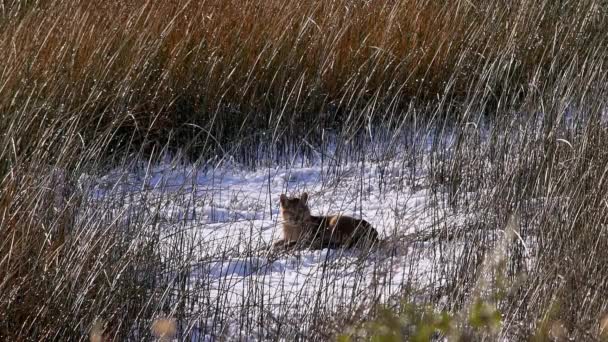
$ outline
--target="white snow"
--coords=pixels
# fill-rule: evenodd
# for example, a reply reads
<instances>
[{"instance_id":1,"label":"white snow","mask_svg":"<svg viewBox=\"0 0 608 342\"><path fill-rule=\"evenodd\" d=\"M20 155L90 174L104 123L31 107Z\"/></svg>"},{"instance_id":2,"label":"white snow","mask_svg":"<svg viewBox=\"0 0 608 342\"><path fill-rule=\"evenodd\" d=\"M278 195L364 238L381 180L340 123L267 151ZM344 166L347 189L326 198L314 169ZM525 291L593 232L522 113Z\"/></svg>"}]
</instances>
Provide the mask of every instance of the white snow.
<instances>
[{"instance_id":1,"label":"white snow","mask_svg":"<svg viewBox=\"0 0 608 342\"><path fill-rule=\"evenodd\" d=\"M465 221L466 216L453 214L447 208L440 192L435 193L428 188L424 168L420 168L413 176L404 157L396 156L388 161L347 163L331 169L317 162L297 167L276 166L252 171L231 163L213 168L179 164L162 164L131 173L114 171L96 181L90 196L92 203L113 199L108 215L119 218L126 226L131 222L146 225L150 231L160 234L162 259L180 269L165 278L174 280L177 289L179 275L185 275L187 292L190 297L183 329L197 339L207 340L223 336L236 336L249 340L259 340L279 331L297 332L303 336L312 333L312 313L353 312L368 310L374 303L397 303L404 290L443 286L449 268L455 266L439 262L443 255L457 255L463 247L457 244L440 252L421 236L449 230ZM281 220L278 206L280 193L299 196L304 191L308 192L311 211L317 215L340 213L364 218L378 230L383 240L392 240L391 248L369 251L347 250L298 251L287 254L269 253L266 247L281 236Z\"/></svg>"}]
</instances>

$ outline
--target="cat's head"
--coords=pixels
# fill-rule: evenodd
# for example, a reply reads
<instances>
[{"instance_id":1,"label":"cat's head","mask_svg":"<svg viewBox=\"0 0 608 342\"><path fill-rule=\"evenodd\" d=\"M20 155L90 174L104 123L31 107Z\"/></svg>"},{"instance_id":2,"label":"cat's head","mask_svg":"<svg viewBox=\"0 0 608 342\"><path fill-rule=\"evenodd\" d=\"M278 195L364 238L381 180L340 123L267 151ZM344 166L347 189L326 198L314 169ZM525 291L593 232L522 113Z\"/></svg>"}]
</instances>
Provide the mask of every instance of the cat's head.
<instances>
[{"instance_id":1,"label":"cat's head","mask_svg":"<svg viewBox=\"0 0 608 342\"><path fill-rule=\"evenodd\" d=\"M300 197L289 197L285 194L281 194L280 199L280 208L283 219L286 221L295 223L304 221L306 219L310 216L310 210L307 203L308 195L305 191Z\"/></svg>"}]
</instances>

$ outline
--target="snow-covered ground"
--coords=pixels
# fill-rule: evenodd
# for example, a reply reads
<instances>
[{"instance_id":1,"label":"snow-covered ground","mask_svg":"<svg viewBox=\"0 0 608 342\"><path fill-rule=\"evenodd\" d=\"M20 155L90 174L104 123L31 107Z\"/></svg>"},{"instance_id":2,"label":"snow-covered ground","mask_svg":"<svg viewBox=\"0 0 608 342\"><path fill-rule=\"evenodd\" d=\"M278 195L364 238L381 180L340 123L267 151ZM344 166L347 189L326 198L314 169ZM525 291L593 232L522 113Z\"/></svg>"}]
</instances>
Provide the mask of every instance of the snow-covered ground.
<instances>
[{"instance_id":1,"label":"snow-covered ground","mask_svg":"<svg viewBox=\"0 0 608 342\"><path fill-rule=\"evenodd\" d=\"M448 233L467 221L467 216L454 214L446 207L443 193L430 190L424 166L414 173L402 157L396 156L389 160L345 163L331 169L319 162L303 163L291 167L277 166L253 170L232 163L208 167L170 163L143 167L137 172L113 171L94 182L90 195L91 207L103 202L110 220L119 220L126 228L135 222L160 239L162 260L174 266L174 272L162 276L171 286L186 308L168 303L167 315L175 315L181 310L185 333L203 339L226 337L250 340L258 340L279 336L299 336L304 339L316 336L314 330L323 325L341 325L355 320L378 303L396 304L404 294L429 293L428 288L444 286L455 265L445 260L456 260L464 245L458 243L436 245L430 237ZM297 196L308 191L311 210L316 215L339 213L364 218L378 230L383 240L382 247L370 251L346 250L301 251L284 254L269 252L268 247L273 241L281 238L280 193Z\"/></svg>"}]
</instances>

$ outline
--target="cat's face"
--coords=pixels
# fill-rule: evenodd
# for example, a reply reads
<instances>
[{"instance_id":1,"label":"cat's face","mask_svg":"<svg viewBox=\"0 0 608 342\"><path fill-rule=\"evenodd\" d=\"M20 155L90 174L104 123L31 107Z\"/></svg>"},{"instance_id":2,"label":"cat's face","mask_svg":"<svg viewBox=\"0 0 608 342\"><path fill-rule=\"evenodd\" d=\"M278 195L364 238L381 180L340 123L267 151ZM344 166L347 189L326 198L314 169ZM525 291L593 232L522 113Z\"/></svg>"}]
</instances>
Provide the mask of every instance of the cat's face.
<instances>
[{"instance_id":1,"label":"cat's face","mask_svg":"<svg viewBox=\"0 0 608 342\"><path fill-rule=\"evenodd\" d=\"M285 221L292 222L300 222L310 216L310 211L308 207L307 202L308 197L307 193L303 193L300 198L294 197L288 197L284 194L281 194L280 199L280 208L282 216Z\"/></svg>"}]
</instances>

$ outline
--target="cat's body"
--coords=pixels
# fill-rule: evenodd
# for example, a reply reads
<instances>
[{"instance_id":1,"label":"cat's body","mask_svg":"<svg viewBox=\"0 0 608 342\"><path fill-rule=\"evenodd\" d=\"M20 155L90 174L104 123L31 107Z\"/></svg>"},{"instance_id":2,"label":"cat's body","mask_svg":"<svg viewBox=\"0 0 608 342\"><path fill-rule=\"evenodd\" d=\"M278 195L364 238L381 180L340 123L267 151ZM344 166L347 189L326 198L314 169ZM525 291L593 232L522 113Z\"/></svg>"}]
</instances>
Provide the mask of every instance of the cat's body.
<instances>
[{"instance_id":1,"label":"cat's body","mask_svg":"<svg viewBox=\"0 0 608 342\"><path fill-rule=\"evenodd\" d=\"M346 216L337 215L327 216L312 216L307 203L308 196L305 192L301 198L289 198L282 193L280 200L283 223L283 240L277 241L274 245L288 248L295 247L317 249L325 248L352 247L357 246L364 247L368 247L378 242L378 233L367 221Z\"/></svg>"}]
</instances>

